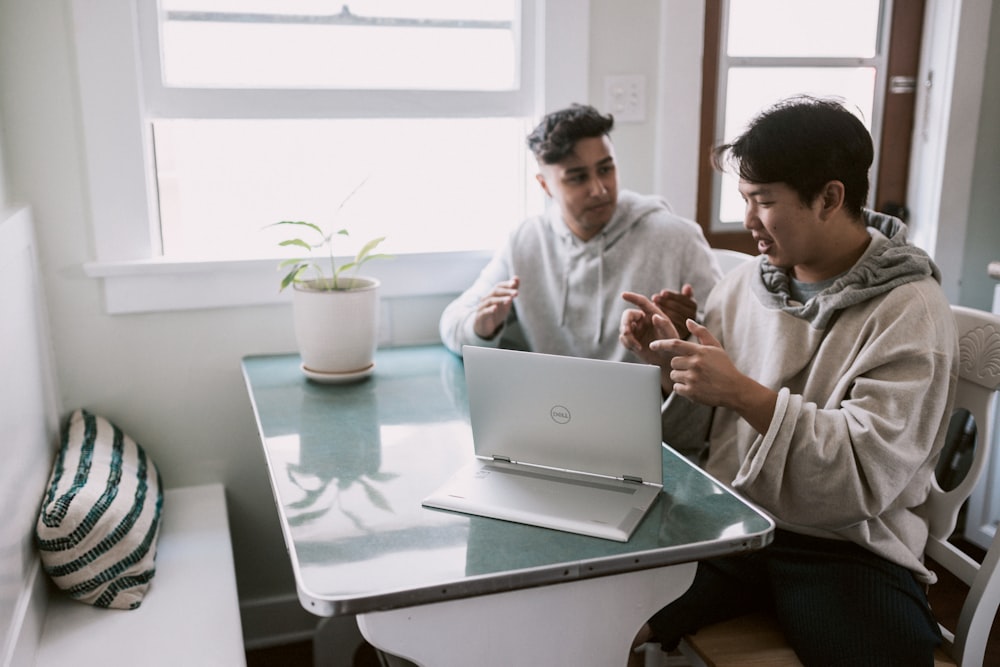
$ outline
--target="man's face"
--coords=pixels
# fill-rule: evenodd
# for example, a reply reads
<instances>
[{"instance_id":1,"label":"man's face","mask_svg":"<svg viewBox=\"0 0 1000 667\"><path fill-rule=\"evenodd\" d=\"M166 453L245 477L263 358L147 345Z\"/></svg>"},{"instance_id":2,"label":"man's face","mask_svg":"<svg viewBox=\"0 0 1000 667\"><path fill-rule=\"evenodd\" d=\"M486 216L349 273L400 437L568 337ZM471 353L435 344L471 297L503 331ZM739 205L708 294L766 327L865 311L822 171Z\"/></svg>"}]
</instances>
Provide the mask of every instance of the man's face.
<instances>
[{"instance_id":1,"label":"man's face","mask_svg":"<svg viewBox=\"0 0 1000 667\"><path fill-rule=\"evenodd\" d=\"M744 227L751 232L760 253L767 256L773 266L792 270L793 276L806 282L815 282L816 276L814 269L823 265L828 250L825 246L823 235L824 228L820 214L822 205L820 196L812 205L803 204L797 192L784 183L752 183L740 180L739 191L745 203Z\"/></svg>"},{"instance_id":2,"label":"man's face","mask_svg":"<svg viewBox=\"0 0 1000 667\"><path fill-rule=\"evenodd\" d=\"M610 220L615 212L618 186L613 146L607 136L580 139L576 144L572 154L557 164L541 164L537 178L543 189L560 207L564 221L575 235L586 241L598 234Z\"/></svg>"}]
</instances>

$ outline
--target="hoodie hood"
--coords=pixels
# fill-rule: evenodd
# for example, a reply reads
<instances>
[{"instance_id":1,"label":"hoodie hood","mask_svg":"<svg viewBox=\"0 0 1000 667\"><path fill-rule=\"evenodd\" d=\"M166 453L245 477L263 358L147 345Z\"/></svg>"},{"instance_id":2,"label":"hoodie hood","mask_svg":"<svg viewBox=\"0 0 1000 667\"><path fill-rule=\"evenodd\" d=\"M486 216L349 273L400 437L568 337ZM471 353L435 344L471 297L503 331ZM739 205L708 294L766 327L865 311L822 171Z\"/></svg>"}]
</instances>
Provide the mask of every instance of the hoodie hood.
<instances>
[{"instance_id":1,"label":"hoodie hood","mask_svg":"<svg viewBox=\"0 0 1000 667\"><path fill-rule=\"evenodd\" d=\"M754 290L763 305L781 310L801 319L808 320L814 328L824 329L838 311L872 299L903 284L931 277L940 283L941 275L939 269L927 253L907 241L907 226L897 218L865 209L863 216L872 240L865 252L855 265L824 290L804 304L791 300L788 271L771 265L765 256L759 262L761 281L754 281Z\"/></svg>"},{"instance_id":2,"label":"hoodie hood","mask_svg":"<svg viewBox=\"0 0 1000 667\"><path fill-rule=\"evenodd\" d=\"M598 288L593 294L595 310L600 314L596 320L595 343L601 343L608 314L605 307L604 292L606 264L604 254L650 214L657 211L670 212L669 204L661 197L641 195L627 190L619 190L615 212L603 229L588 241L584 241L575 235L564 221L559 206L550 206L546 214L547 222L564 245L568 260L562 278L559 301L559 326L572 326L567 317L571 278L578 265L597 255Z\"/></svg>"}]
</instances>

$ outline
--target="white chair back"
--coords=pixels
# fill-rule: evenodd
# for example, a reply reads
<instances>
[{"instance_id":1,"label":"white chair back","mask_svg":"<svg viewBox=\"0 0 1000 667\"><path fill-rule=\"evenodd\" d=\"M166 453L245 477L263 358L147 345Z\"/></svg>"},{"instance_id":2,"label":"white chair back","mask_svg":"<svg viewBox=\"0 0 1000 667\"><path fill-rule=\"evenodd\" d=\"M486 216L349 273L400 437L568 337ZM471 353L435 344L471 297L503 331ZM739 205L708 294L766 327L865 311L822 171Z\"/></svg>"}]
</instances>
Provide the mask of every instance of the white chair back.
<instances>
[{"instance_id":1,"label":"white chair back","mask_svg":"<svg viewBox=\"0 0 1000 667\"><path fill-rule=\"evenodd\" d=\"M970 586L970 591L963 605L958 624L954 631L942 627L947 646L946 651L959 665L977 665L982 663L988 638L1000 599L1000 578L996 574L1000 551L1000 541L996 537L982 563L977 563L949 541L957 522L960 510L988 464L997 435L994 419L1000 386L1000 315L960 306L952 306L959 334L959 379L954 408L967 410L974 420L976 435L971 464L962 481L946 492L935 481L927 506L930 531L926 552L929 557Z\"/></svg>"},{"instance_id":2,"label":"white chair back","mask_svg":"<svg viewBox=\"0 0 1000 667\"><path fill-rule=\"evenodd\" d=\"M747 261L754 259L755 256L741 252L727 249L713 248L712 251L716 258L723 273L727 273L741 264Z\"/></svg>"}]
</instances>

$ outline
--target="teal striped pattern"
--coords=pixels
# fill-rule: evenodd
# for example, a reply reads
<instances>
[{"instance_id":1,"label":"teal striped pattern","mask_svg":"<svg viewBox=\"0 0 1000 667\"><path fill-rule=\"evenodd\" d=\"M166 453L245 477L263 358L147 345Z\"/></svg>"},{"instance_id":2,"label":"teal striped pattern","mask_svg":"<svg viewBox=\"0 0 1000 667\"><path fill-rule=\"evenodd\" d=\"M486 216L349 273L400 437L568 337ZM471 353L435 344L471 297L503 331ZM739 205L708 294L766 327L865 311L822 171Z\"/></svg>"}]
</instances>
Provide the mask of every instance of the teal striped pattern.
<instances>
[{"instance_id":1,"label":"teal striped pattern","mask_svg":"<svg viewBox=\"0 0 1000 667\"><path fill-rule=\"evenodd\" d=\"M108 420L78 409L69 417L43 500L36 527L36 541L44 569L56 585L78 601L98 607L132 609L140 605L155 574L155 556L163 503L160 475L156 466L139 445Z\"/></svg>"}]
</instances>

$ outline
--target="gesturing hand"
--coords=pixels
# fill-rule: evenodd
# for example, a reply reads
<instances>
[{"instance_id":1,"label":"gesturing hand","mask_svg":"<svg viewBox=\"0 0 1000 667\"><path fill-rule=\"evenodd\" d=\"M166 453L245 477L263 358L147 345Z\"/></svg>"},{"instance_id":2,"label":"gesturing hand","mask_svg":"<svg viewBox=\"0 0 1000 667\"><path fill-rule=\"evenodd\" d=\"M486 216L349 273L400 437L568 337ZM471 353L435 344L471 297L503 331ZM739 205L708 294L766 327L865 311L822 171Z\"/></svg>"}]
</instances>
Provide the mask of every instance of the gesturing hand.
<instances>
[{"instance_id":1,"label":"gesturing hand","mask_svg":"<svg viewBox=\"0 0 1000 667\"><path fill-rule=\"evenodd\" d=\"M707 328L689 318L686 324L698 342L673 339L650 342L651 349L662 354L671 354L669 375L675 393L703 404L714 406L735 406L734 394L740 391L741 382L746 377L738 371L721 345Z\"/></svg>"},{"instance_id":2,"label":"gesturing hand","mask_svg":"<svg viewBox=\"0 0 1000 667\"><path fill-rule=\"evenodd\" d=\"M623 312L620 325L619 339L623 346L648 363L658 365L665 369L669 369L670 354L654 350L650 346L656 340L677 338L678 332L663 310L650 299L637 293L625 292L621 297L638 308L629 308Z\"/></svg>"},{"instance_id":3,"label":"gesturing hand","mask_svg":"<svg viewBox=\"0 0 1000 667\"><path fill-rule=\"evenodd\" d=\"M652 300L670 320L677 332L679 338L687 338L689 332L686 325L686 320L696 318L697 304L693 297L693 287L689 284L684 284L680 292L665 289L652 296Z\"/></svg>"},{"instance_id":4,"label":"gesturing hand","mask_svg":"<svg viewBox=\"0 0 1000 667\"><path fill-rule=\"evenodd\" d=\"M507 318L513 306L513 300L517 295L520 282L518 277L514 276L509 280L498 283L491 292L480 300L475 316L474 331L480 338L487 339L492 338Z\"/></svg>"}]
</instances>

